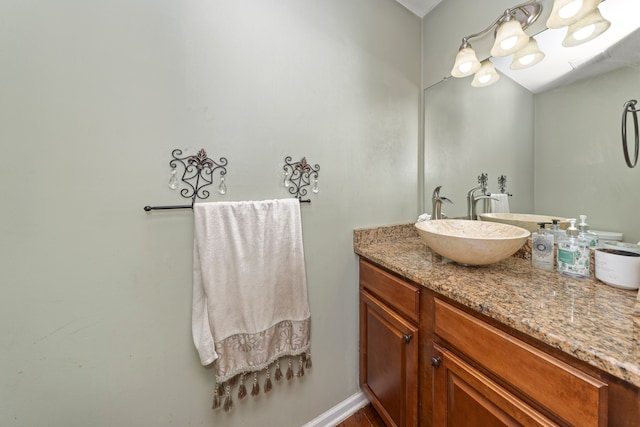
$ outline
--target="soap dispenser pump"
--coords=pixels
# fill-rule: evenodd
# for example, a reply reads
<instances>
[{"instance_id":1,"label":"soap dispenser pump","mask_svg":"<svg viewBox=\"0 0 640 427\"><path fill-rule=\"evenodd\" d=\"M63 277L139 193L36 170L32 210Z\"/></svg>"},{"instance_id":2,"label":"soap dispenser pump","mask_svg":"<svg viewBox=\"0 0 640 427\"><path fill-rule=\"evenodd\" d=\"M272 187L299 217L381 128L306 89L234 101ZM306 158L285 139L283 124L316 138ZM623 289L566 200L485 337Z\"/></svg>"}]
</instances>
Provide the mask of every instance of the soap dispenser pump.
<instances>
[{"instance_id":1,"label":"soap dispenser pump","mask_svg":"<svg viewBox=\"0 0 640 427\"><path fill-rule=\"evenodd\" d=\"M589 230L589 226L586 222L587 215L579 215L580 221L578 225L580 236L588 241L590 247L596 247L598 243L598 235Z\"/></svg>"},{"instance_id":2,"label":"soap dispenser pump","mask_svg":"<svg viewBox=\"0 0 640 427\"><path fill-rule=\"evenodd\" d=\"M590 271L590 251L588 241L580 236L580 232L575 225L576 219L568 219L570 224L566 231L566 236L561 236L557 242L557 271L564 275L581 278L589 277Z\"/></svg>"},{"instance_id":3,"label":"soap dispenser pump","mask_svg":"<svg viewBox=\"0 0 640 427\"><path fill-rule=\"evenodd\" d=\"M532 266L535 268L541 269L549 271L553 271L554 267L554 235L545 229L545 225L550 224L549 222L539 222L538 224L539 228L537 232L532 232Z\"/></svg>"},{"instance_id":4,"label":"soap dispenser pump","mask_svg":"<svg viewBox=\"0 0 640 427\"><path fill-rule=\"evenodd\" d=\"M560 220L558 219L552 219L552 223L551 228L549 231L554 237L554 238L557 243L558 238L559 238L566 235L566 232L560 228L559 224Z\"/></svg>"}]
</instances>

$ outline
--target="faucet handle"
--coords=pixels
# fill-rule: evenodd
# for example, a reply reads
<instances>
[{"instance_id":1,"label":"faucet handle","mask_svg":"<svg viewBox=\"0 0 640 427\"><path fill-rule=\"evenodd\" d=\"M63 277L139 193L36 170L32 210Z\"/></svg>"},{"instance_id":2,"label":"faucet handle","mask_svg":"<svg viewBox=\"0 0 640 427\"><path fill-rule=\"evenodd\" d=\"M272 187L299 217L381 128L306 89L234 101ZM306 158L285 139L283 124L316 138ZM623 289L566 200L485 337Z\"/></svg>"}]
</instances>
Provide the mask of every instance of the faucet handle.
<instances>
[{"instance_id":1,"label":"faucet handle","mask_svg":"<svg viewBox=\"0 0 640 427\"><path fill-rule=\"evenodd\" d=\"M440 198L439 193L442 186L436 186L432 194L432 200L436 200Z\"/></svg>"},{"instance_id":2,"label":"faucet handle","mask_svg":"<svg viewBox=\"0 0 640 427\"><path fill-rule=\"evenodd\" d=\"M432 195L432 199L433 201L437 201L444 202L453 203L451 200L446 197L442 196L440 196L440 189L443 187L441 186L437 186L434 190Z\"/></svg>"},{"instance_id":3,"label":"faucet handle","mask_svg":"<svg viewBox=\"0 0 640 427\"><path fill-rule=\"evenodd\" d=\"M441 207L442 202L453 203L451 200L444 196L440 196L440 192L441 186L437 186L433 191L432 200L433 206L432 215L432 219L436 220L442 218Z\"/></svg>"}]
</instances>

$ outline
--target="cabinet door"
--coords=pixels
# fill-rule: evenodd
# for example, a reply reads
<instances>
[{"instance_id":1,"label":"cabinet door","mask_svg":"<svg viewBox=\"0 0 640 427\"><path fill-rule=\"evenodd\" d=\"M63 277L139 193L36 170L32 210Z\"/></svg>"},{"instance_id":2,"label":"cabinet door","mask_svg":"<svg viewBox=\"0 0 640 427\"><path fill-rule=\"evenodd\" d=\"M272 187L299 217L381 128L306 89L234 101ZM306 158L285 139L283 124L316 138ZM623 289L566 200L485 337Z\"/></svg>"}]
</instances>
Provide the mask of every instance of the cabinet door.
<instances>
[{"instance_id":1,"label":"cabinet door","mask_svg":"<svg viewBox=\"0 0 640 427\"><path fill-rule=\"evenodd\" d=\"M558 425L491 380L449 351L438 345L434 344L434 357L431 362L434 367L434 426L496 427L501 426L554 426Z\"/></svg>"},{"instance_id":2,"label":"cabinet door","mask_svg":"<svg viewBox=\"0 0 640 427\"><path fill-rule=\"evenodd\" d=\"M552 414L555 419L562 420L568 425L583 427L607 426L608 390L607 384L561 361L443 301L435 300L435 333L454 349L479 366L491 375L529 399L537 406Z\"/></svg>"},{"instance_id":3,"label":"cabinet door","mask_svg":"<svg viewBox=\"0 0 640 427\"><path fill-rule=\"evenodd\" d=\"M380 301L365 291L360 291L360 384L362 390L388 426L417 426L418 384L418 328L400 316Z\"/></svg>"}]
</instances>

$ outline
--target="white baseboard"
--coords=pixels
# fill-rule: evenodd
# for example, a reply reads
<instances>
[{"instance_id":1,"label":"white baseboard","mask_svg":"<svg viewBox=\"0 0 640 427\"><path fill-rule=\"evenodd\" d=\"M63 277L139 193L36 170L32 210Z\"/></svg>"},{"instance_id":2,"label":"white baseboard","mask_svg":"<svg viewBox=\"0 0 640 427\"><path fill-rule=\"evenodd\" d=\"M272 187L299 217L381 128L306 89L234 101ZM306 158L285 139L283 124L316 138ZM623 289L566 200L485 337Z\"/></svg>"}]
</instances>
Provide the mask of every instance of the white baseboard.
<instances>
[{"instance_id":1,"label":"white baseboard","mask_svg":"<svg viewBox=\"0 0 640 427\"><path fill-rule=\"evenodd\" d=\"M343 421L368 404L369 402L362 392L358 392L338 404L319 416L307 423L302 427L333 427Z\"/></svg>"}]
</instances>

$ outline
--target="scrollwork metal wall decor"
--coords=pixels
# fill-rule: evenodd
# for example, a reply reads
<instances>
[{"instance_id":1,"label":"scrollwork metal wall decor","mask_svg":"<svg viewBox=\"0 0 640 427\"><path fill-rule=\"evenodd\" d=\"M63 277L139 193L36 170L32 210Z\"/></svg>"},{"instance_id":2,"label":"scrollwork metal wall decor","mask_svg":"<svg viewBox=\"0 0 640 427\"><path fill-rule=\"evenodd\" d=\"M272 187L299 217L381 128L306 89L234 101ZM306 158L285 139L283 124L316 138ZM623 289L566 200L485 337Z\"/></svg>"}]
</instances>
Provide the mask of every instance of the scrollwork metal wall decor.
<instances>
[{"instance_id":1,"label":"scrollwork metal wall decor","mask_svg":"<svg viewBox=\"0 0 640 427\"><path fill-rule=\"evenodd\" d=\"M498 186L501 194L506 192L506 187L507 177L504 175L500 175L500 176L498 179Z\"/></svg>"},{"instance_id":2,"label":"scrollwork metal wall decor","mask_svg":"<svg viewBox=\"0 0 640 427\"><path fill-rule=\"evenodd\" d=\"M507 196L512 196L512 194L507 192L506 189L507 179L506 175L500 175L500 177L498 179L498 185L500 193L509 195Z\"/></svg>"},{"instance_id":3,"label":"scrollwork metal wall decor","mask_svg":"<svg viewBox=\"0 0 640 427\"><path fill-rule=\"evenodd\" d=\"M486 173L480 173L482 174L478 176L478 183L482 186L481 190L483 195L487 195L488 189L488 174Z\"/></svg>"},{"instance_id":4,"label":"scrollwork metal wall decor","mask_svg":"<svg viewBox=\"0 0 640 427\"><path fill-rule=\"evenodd\" d=\"M307 195L307 188L310 184L312 187L312 191L315 195L319 192L318 179L320 167L318 164L311 166L304 156L300 162L291 163L292 158L288 156L284 158L285 164L283 167L284 173L284 186L288 189L289 193L296 196L301 203L310 203L310 199L303 199L303 197Z\"/></svg>"},{"instance_id":5,"label":"scrollwork metal wall decor","mask_svg":"<svg viewBox=\"0 0 640 427\"><path fill-rule=\"evenodd\" d=\"M638 119L638 113L640 110L636 108L637 100L629 100L623 105L622 126L622 142L624 155L626 163L629 168L634 168L637 163L640 143L640 139ZM632 161L629 155L627 136L627 116L630 112L632 114L634 127L635 139L633 160Z\"/></svg>"},{"instance_id":6,"label":"scrollwork metal wall decor","mask_svg":"<svg viewBox=\"0 0 640 427\"><path fill-rule=\"evenodd\" d=\"M213 183L213 172L219 171L221 181L218 190L220 194L226 194L226 185L224 181L224 177L227 172L226 167L229 161L222 156L217 162L208 157L205 149L200 149L196 155L192 155L180 157L183 153L179 148L172 151L172 160L168 163L173 168L170 183L170 188L177 189L176 169L180 164L184 169L180 180L188 186L180 190L182 197L191 199L191 205L159 206L145 206L144 211L174 209L192 209L196 199L204 199L208 198L210 194L206 187Z\"/></svg>"}]
</instances>

